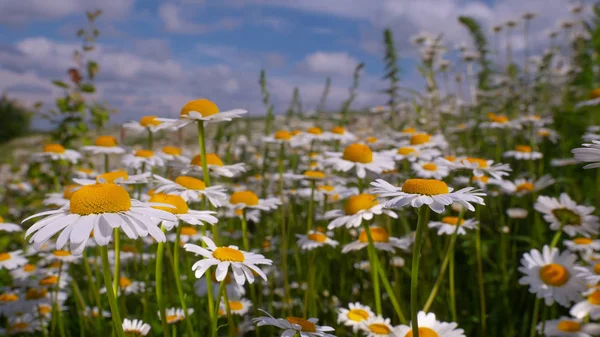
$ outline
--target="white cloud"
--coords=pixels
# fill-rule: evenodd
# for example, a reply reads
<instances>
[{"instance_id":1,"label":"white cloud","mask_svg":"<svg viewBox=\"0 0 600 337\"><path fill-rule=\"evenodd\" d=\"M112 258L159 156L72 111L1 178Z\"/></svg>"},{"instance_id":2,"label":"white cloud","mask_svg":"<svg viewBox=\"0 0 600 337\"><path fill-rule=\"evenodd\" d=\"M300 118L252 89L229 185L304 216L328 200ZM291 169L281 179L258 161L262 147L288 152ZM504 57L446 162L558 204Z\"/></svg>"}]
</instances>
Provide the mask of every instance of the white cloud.
<instances>
[{"instance_id":1,"label":"white cloud","mask_svg":"<svg viewBox=\"0 0 600 337\"><path fill-rule=\"evenodd\" d=\"M82 15L84 11L89 11L99 9L103 11L102 18L106 18L110 19L117 18L122 18L128 15L133 7L134 0L104 0L100 2L93 0L0 0L0 22L27 24L41 20L50 20L59 19L71 15Z\"/></svg>"},{"instance_id":2,"label":"white cloud","mask_svg":"<svg viewBox=\"0 0 600 337\"><path fill-rule=\"evenodd\" d=\"M185 12L183 7L179 7L172 3L167 3L160 6L158 13L167 31L175 33L192 34L201 34L221 30L232 30L238 27L242 24L241 18L225 17L221 18L217 21L210 23L202 23L194 22L190 17L190 15Z\"/></svg>"},{"instance_id":3,"label":"white cloud","mask_svg":"<svg viewBox=\"0 0 600 337\"><path fill-rule=\"evenodd\" d=\"M347 75L351 74L356 66L359 62L357 59L351 56L346 52L323 52L319 51L309 55L304 59L303 64L307 70L313 73Z\"/></svg>"}]
</instances>

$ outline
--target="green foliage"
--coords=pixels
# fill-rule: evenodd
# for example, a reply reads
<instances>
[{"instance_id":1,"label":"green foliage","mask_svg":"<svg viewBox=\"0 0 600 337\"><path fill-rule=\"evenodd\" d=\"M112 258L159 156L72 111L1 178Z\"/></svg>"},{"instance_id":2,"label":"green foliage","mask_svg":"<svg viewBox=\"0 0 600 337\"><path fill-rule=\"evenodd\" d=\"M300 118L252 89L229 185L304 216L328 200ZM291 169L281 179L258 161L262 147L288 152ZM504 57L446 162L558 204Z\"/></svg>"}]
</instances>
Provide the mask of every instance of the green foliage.
<instances>
[{"instance_id":1,"label":"green foliage","mask_svg":"<svg viewBox=\"0 0 600 337\"><path fill-rule=\"evenodd\" d=\"M364 67L364 63L359 63L355 68L353 75L353 81L352 85L349 90L349 95L348 99L343 102L341 110L342 118L342 125L346 125L348 122L348 114L350 111L350 107L357 95L357 91L359 84L360 77L361 71Z\"/></svg>"},{"instance_id":2,"label":"green foliage","mask_svg":"<svg viewBox=\"0 0 600 337\"><path fill-rule=\"evenodd\" d=\"M397 64L397 54L391 30L387 28L384 32L385 56L384 55L385 71L384 79L389 80L389 87L384 91L389 97L387 104L391 107L395 107L397 104L399 99L398 90L399 76L400 70Z\"/></svg>"},{"instance_id":3,"label":"green foliage","mask_svg":"<svg viewBox=\"0 0 600 337\"><path fill-rule=\"evenodd\" d=\"M259 86L260 84L263 103L264 103L267 110L265 125L265 134L268 135L271 133L272 124L274 119L274 111L273 113L274 107L270 102L270 94L268 91L266 77L266 73L263 68L260 73Z\"/></svg>"},{"instance_id":4,"label":"green foliage","mask_svg":"<svg viewBox=\"0 0 600 337\"><path fill-rule=\"evenodd\" d=\"M329 93L331 84L331 78L327 77L325 85L321 96L319 106L318 104L317 111L315 111L319 114L323 114L325 111L327 97Z\"/></svg>"},{"instance_id":5,"label":"green foliage","mask_svg":"<svg viewBox=\"0 0 600 337\"><path fill-rule=\"evenodd\" d=\"M14 138L25 135L30 129L31 117L32 113L15 101L10 99L3 95L0 99L0 143L4 143Z\"/></svg>"},{"instance_id":6,"label":"green foliage","mask_svg":"<svg viewBox=\"0 0 600 337\"><path fill-rule=\"evenodd\" d=\"M480 55L479 61L481 69L478 75L478 85L480 89L487 89L489 85L489 79L492 72L491 71L490 62L487 58L488 51L487 46L487 40L479 23L474 19L470 17L466 16L459 16L459 22L465 26L469 31L476 47Z\"/></svg>"},{"instance_id":7,"label":"green foliage","mask_svg":"<svg viewBox=\"0 0 600 337\"><path fill-rule=\"evenodd\" d=\"M288 120L294 116L298 116L302 115L302 106L300 100L299 92L299 88L295 87L293 92L292 99L289 106L287 111L286 116Z\"/></svg>"}]
</instances>

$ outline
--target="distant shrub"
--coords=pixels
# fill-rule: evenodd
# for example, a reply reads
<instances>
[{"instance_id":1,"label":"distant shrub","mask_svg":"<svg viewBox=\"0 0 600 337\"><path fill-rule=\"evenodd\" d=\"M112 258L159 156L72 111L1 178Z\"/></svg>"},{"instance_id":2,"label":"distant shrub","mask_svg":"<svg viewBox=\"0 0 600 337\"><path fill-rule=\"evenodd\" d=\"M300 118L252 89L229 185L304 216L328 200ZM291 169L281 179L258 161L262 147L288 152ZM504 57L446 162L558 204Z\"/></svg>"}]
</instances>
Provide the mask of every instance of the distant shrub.
<instances>
[{"instance_id":1,"label":"distant shrub","mask_svg":"<svg viewBox=\"0 0 600 337\"><path fill-rule=\"evenodd\" d=\"M20 104L16 100L12 100L5 96L1 96L0 99L0 143L4 143L12 139L25 135L30 130L31 118L32 112Z\"/></svg>"}]
</instances>

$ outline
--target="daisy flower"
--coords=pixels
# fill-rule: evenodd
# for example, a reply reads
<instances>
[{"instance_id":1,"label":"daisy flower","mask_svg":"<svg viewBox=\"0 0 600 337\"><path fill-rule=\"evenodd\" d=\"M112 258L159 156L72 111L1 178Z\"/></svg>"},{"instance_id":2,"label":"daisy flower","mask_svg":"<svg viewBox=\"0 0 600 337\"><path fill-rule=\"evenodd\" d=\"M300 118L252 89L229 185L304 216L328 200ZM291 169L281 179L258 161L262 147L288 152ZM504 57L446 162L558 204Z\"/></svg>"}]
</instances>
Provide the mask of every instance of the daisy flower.
<instances>
[{"instance_id":1,"label":"daisy flower","mask_svg":"<svg viewBox=\"0 0 600 337\"><path fill-rule=\"evenodd\" d=\"M442 322L438 321L434 313L426 313L421 311L417 313L417 319L419 336L428 337L464 337L465 335L463 329L457 329L457 323L451 322L453 323ZM412 327L412 323L411 326L401 325L396 328L397 336L413 336Z\"/></svg>"},{"instance_id":2,"label":"daisy flower","mask_svg":"<svg viewBox=\"0 0 600 337\"><path fill-rule=\"evenodd\" d=\"M540 159L544 156L541 152L533 151L532 147L528 145L516 145L514 149L509 151L504 152L503 156L509 158L513 158L519 160L535 160Z\"/></svg>"},{"instance_id":3,"label":"daisy flower","mask_svg":"<svg viewBox=\"0 0 600 337\"><path fill-rule=\"evenodd\" d=\"M43 202L45 206L56 206L60 207L68 204L73 193L81 187L80 185L76 184L71 184L73 185L68 185L64 187L63 193L51 193L47 194Z\"/></svg>"},{"instance_id":4,"label":"daisy flower","mask_svg":"<svg viewBox=\"0 0 600 337\"><path fill-rule=\"evenodd\" d=\"M21 281L24 281L36 276L37 272L37 266L33 264L25 264L23 266L13 270L12 269L10 273L13 279Z\"/></svg>"},{"instance_id":5,"label":"daisy flower","mask_svg":"<svg viewBox=\"0 0 600 337\"><path fill-rule=\"evenodd\" d=\"M72 180L81 185L92 185L98 183L111 183L120 185L137 184L143 184L148 183L151 173L149 172L133 175L129 175L126 171L122 170L113 171L97 175L95 179L80 179L76 178Z\"/></svg>"},{"instance_id":6,"label":"daisy flower","mask_svg":"<svg viewBox=\"0 0 600 337\"><path fill-rule=\"evenodd\" d=\"M351 142L355 140L356 136L348 131L342 126L336 126L332 128L331 128L329 132L326 133L326 137L330 140L338 141L343 144Z\"/></svg>"},{"instance_id":7,"label":"daisy flower","mask_svg":"<svg viewBox=\"0 0 600 337\"><path fill-rule=\"evenodd\" d=\"M22 250L15 250L17 251L6 252L0 253L0 269L13 270L28 263L28 259L22 256Z\"/></svg>"},{"instance_id":8,"label":"daisy flower","mask_svg":"<svg viewBox=\"0 0 600 337\"><path fill-rule=\"evenodd\" d=\"M310 127L303 133L301 135L305 140L309 142L314 141L324 141L328 139L328 137L323 131L320 127L312 126L314 127Z\"/></svg>"},{"instance_id":9,"label":"daisy flower","mask_svg":"<svg viewBox=\"0 0 600 337\"><path fill-rule=\"evenodd\" d=\"M84 152L90 153L94 155L103 154L107 155L112 154L121 154L125 153L125 149L118 146L117 139L113 136L99 136L94 140L94 145L84 146L80 149Z\"/></svg>"},{"instance_id":10,"label":"daisy flower","mask_svg":"<svg viewBox=\"0 0 600 337\"><path fill-rule=\"evenodd\" d=\"M337 171L347 172L355 167L357 178L365 178L367 170L379 174L386 170L391 170L395 168L394 162L388 157L372 151L370 147L367 145L359 143L354 143L347 146L342 153L336 152L328 152L324 153L327 157L324 161L326 165L332 166Z\"/></svg>"},{"instance_id":11,"label":"daisy flower","mask_svg":"<svg viewBox=\"0 0 600 337\"><path fill-rule=\"evenodd\" d=\"M363 220L369 220L373 219L374 215L386 214L394 219L398 217L396 213L392 211L383 209L383 205L379 204L375 195L367 194L358 194L360 195L351 196L345 203L343 210L332 210L325 213L324 218L327 219L332 219L327 226L329 230L343 226L350 228L355 228L360 226Z\"/></svg>"},{"instance_id":12,"label":"daisy flower","mask_svg":"<svg viewBox=\"0 0 600 337\"><path fill-rule=\"evenodd\" d=\"M306 235L296 234L298 241L297 243L301 250L305 251L309 251L323 246L328 245L332 247L335 247L340 243L330 238L325 234L317 231L312 230Z\"/></svg>"},{"instance_id":13,"label":"daisy flower","mask_svg":"<svg viewBox=\"0 0 600 337\"><path fill-rule=\"evenodd\" d=\"M179 120L164 118L157 118L157 120L164 122L174 128L180 128L195 122L204 122L205 124L229 121L235 118L239 118L243 115L247 113L247 110L239 109L235 109L221 112L216 104L209 100L204 98L190 101L185 104L180 113L180 118Z\"/></svg>"},{"instance_id":14,"label":"daisy flower","mask_svg":"<svg viewBox=\"0 0 600 337\"><path fill-rule=\"evenodd\" d=\"M80 255L85 247L93 229L95 242L102 247L110 242L114 228L121 228L129 238L145 237L149 234L160 243L166 241L165 235L158 227L159 220L176 221L176 217L171 213L151 208L152 204L142 202L132 199L124 188L115 184L107 183L82 186L72 195L70 203L57 210L47 211L35 214L27 218L23 222L33 218L47 216L30 227L27 231L25 236L30 238L30 243L34 243L34 247L37 251L56 233L61 232L56 243L56 248L60 249L69 241L72 254Z\"/></svg>"},{"instance_id":15,"label":"daisy flower","mask_svg":"<svg viewBox=\"0 0 600 337\"><path fill-rule=\"evenodd\" d=\"M166 314L166 320L167 324L174 324L184 320L186 318L186 314L184 310L180 308L167 308L166 311L165 316ZM187 310L187 314L188 316L194 313L194 309L192 308L188 308ZM163 320L160 316L160 311L157 312L159 319Z\"/></svg>"},{"instance_id":16,"label":"daisy flower","mask_svg":"<svg viewBox=\"0 0 600 337\"><path fill-rule=\"evenodd\" d=\"M441 157L438 161L446 164L449 168L457 170L462 169L467 170L471 170L474 176L479 177L486 175L493 177L493 178L501 181L503 176L507 176L511 170L509 164L497 163L495 165L493 160L488 160L480 158L468 157L461 157L451 161Z\"/></svg>"},{"instance_id":17,"label":"daisy flower","mask_svg":"<svg viewBox=\"0 0 600 337\"><path fill-rule=\"evenodd\" d=\"M182 221L194 225L203 225L206 223L212 225L216 224L219 220L213 215L217 213L213 211L203 211L193 210L189 208L185 200L181 197L177 195L173 195L156 193L148 201L149 204L156 204L152 208L166 212L172 213L176 218L175 220L167 220L163 219L162 224L167 230L171 230L173 227L177 227L180 221ZM163 206L158 206L162 204Z\"/></svg>"},{"instance_id":18,"label":"daisy flower","mask_svg":"<svg viewBox=\"0 0 600 337\"><path fill-rule=\"evenodd\" d=\"M276 327L284 330L280 337L289 337L298 334L302 337L336 337L326 332L335 330L334 328L327 326L321 326L317 325L318 319L314 318L305 319L296 317L291 317L276 319L266 312L262 310L267 316L265 316L254 318L253 321L258 326L263 326L267 325Z\"/></svg>"},{"instance_id":19,"label":"daisy flower","mask_svg":"<svg viewBox=\"0 0 600 337\"><path fill-rule=\"evenodd\" d=\"M593 287L583 293L586 299L573 305L569 312L572 316L577 318L582 319L589 315L590 319L596 320L600 318L600 289L596 287Z\"/></svg>"},{"instance_id":20,"label":"daisy flower","mask_svg":"<svg viewBox=\"0 0 600 337\"><path fill-rule=\"evenodd\" d=\"M354 303L349 303L349 308L340 308L337 310L338 314L338 324L342 323L344 325L352 328L353 333L357 333L362 327L362 323L370 318L375 316L370 307L363 305L358 302Z\"/></svg>"},{"instance_id":21,"label":"daisy flower","mask_svg":"<svg viewBox=\"0 0 600 337\"><path fill-rule=\"evenodd\" d=\"M163 122L159 120L157 116L144 116L138 121L131 121L123 124L123 128L137 132L142 132L147 131L151 133L154 133L160 130L170 128L169 124L163 124Z\"/></svg>"},{"instance_id":22,"label":"daisy flower","mask_svg":"<svg viewBox=\"0 0 600 337\"><path fill-rule=\"evenodd\" d=\"M558 141L560 137L559 133L557 131L547 128L541 128L536 131L536 136L538 140L538 141L542 141L545 139L547 139L555 145Z\"/></svg>"},{"instance_id":23,"label":"daisy flower","mask_svg":"<svg viewBox=\"0 0 600 337\"><path fill-rule=\"evenodd\" d=\"M415 146L404 146L398 148L394 150L383 151L382 154L392 158L396 161L401 161L406 159L411 162L418 160L430 161L437 157L441 155L440 151L436 149L430 148L424 148L422 149Z\"/></svg>"},{"instance_id":24,"label":"daisy flower","mask_svg":"<svg viewBox=\"0 0 600 337\"><path fill-rule=\"evenodd\" d=\"M391 107L390 106L386 106L378 105L380 106L376 106L368 109L372 113L379 113L391 111Z\"/></svg>"},{"instance_id":25,"label":"daisy flower","mask_svg":"<svg viewBox=\"0 0 600 337\"><path fill-rule=\"evenodd\" d=\"M130 320L126 318L123 322L122 326L125 333L126 334L130 334L136 336L146 336L149 332L151 328L152 327L148 324L136 319Z\"/></svg>"},{"instance_id":26,"label":"daisy flower","mask_svg":"<svg viewBox=\"0 0 600 337\"><path fill-rule=\"evenodd\" d=\"M464 188L455 192L444 182L440 180L428 179L407 179L401 187L396 187L381 179L378 179L370 184L374 187L373 193L378 194L380 198L392 198L385 203L384 207L389 208L395 208L407 205L418 208L425 204L432 210L437 213L442 213L446 206L456 202L466 207L471 211L476 210L471 203L486 205L481 197L486 195L480 192L471 187Z\"/></svg>"},{"instance_id":27,"label":"daisy flower","mask_svg":"<svg viewBox=\"0 0 600 337\"><path fill-rule=\"evenodd\" d=\"M566 193L562 193L558 199L546 196L539 196L534 206L535 210L543 214L544 220L549 223L552 230L562 230L570 236L581 235L587 237L593 234L597 234L600 227L597 216L593 215L595 208L591 206L585 206L576 204Z\"/></svg>"},{"instance_id":28,"label":"daisy flower","mask_svg":"<svg viewBox=\"0 0 600 337\"><path fill-rule=\"evenodd\" d=\"M183 246L188 251L204 257L204 259L198 261L191 267L195 272L196 278L201 278L210 267L216 265L216 280L219 282L223 281L227 275L230 265L233 272L234 278L237 283L242 285L247 281L252 284L255 278L253 272L260 276L262 279L267 280L266 276L263 272L257 265L272 265L272 260L267 259L262 255L239 250L237 246L217 247L211 239L205 236L202 239L207 246L207 249L190 243Z\"/></svg>"},{"instance_id":29,"label":"daisy flower","mask_svg":"<svg viewBox=\"0 0 600 337\"><path fill-rule=\"evenodd\" d=\"M367 319L362 321L360 328L366 335L366 337L388 337L405 336L405 334L398 334L398 327L392 326L389 318L384 318L380 316L372 316Z\"/></svg>"},{"instance_id":30,"label":"daisy flower","mask_svg":"<svg viewBox=\"0 0 600 337\"><path fill-rule=\"evenodd\" d=\"M237 176L242 173L246 172L247 168L244 163L240 163L229 165L225 165L222 161L216 154L212 153L206 153L207 163L207 167L210 173L218 177L224 176L222 177L232 178ZM203 161L201 155L196 155L186 167L182 171L182 173L186 174L190 172L195 172L202 173L202 169Z\"/></svg>"},{"instance_id":31,"label":"daisy flower","mask_svg":"<svg viewBox=\"0 0 600 337\"><path fill-rule=\"evenodd\" d=\"M265 137L263 137L263 141L268 143L283 144L288 144L293 147L298 147L306 144L306 139L303 137L299 137L297 132L295 133L283 130L279 130L272 135ZM262 165L262 161L257 164Z\"/></svg>"},{"instance_id":32,"label":"daisy flower","mask_svg":"<svg viewBox=\"0 0 600 337\"><path fill-rule=\"evenodd\" d=\"M144 150L142 149L128 154L124 156L122 160L123 164L129 168L140 169L144 167L148 170L152 168L165 166L165 162L163 158L157 155L151 150Z\"/></svg>"},{"instance_id":33,"label":"daisy flower","mask_svg":"<svg viewBox=\"0 0 600 337\"><path fill-rule=\"evenodd\" d=\"M232 315L243 316L247 314L252 307L252 302L246 299L242 299L238 300L229 300L229 308ZM225 303L221 302L219 309L219 315L223 316L227 315Z\"/></svg>"},{"instance_id":34,"label":"daisy flower","mask_svg":"<svg viewBox=\"0 0 600 337\"><path fill-rule=\"evenodd\" d=\"M9 317L7 324L6 331L9 335L16 334L20 334L33 333L42 329L41 323L39 319L33 315L29 313L25 313L25 314Z\"/></svg>"},{"instance_id":35,"label":"daisy flower","mask_svg":"<svg viewBox=\"0 0 600 337\"><path fill-rule=\"evenodd\" d=\"M455 232L459 235L464 235L467 233L465 229L471 230L476 229L478 225L478 221L471 219L460 219L461 221L457 229L457 226L459 219L458 217L450 216L443 217L441 221L433 221L428 224L429 228L437 228L438 230L437 235L453 235Z\"/></svg>"},{"instance_id":36,"label":"daisy flower","mask_svg":"<svg viewBox=\"0 0 600 337\"><path fill-rule=\"evenodd\" d=\"M580 102L576 104L575 108L578 109L582 107L589 106L596 106L600 104L600 91L599 89L595 89L591 91L591 92L588 99Z\"/></svg>"},{"instance_id":37,"label":"daisy flower","mask_svg":"<svg viewBox=\"0 0 600 337\"><path fill-rule=\"evenodd\" d=\"M231 194L227 206L235 210L242 209L257 209L265 211L273 210L278 208L281 203L280 198L275 198L259 199L257 195L253 192L248 190L243 190L241 191L237 191Z\"/></svg>"},{"instance_id":38,"label":"daisy flower","mask_svg":"<svg viewBox=\"0 0 600 337\"><path fill-rule=\"evenodd\" d=\"M376 249L383 250L394 253L396 248L408 251L414 239L412 233L403 238L399 239L400 238L391 237L385 228L376 226L371 226L370 231L373 242ZM342 253L347 253L351 251L360 250L368 246L369 241L367 232L363 229L359 235L358 240L355 241L346 245L342 249Z\"/></svg>"},{"instance_id":39,"label":"daisy flower","mask_svg":"<svg viewBox=\"0 0 600 337\"><path fill-rule=\"evenodd\" d=\"M592 337L600 334L600 324L592 323L585 323L580 319L563 316L558 319L552 320L547 320L543 323L538 323L537 330L545 336L550 337ZM542 332L542 326L544 330Z\"/></svg>"},{"instance_id":40,"label":"daisy flower","mask_svg":"<svg viewBox=\"0 0 600 337\"><path fill-rule=\"evenodd\" d=\"M420 162L412 163L411 167L417 176L421 178L432 178L440 180L444 178L448 175L450 171L448 167L444 165L441 165L438 163L429 162L425 161Z\"/></svg>"},{"instance_id":41,"label":"daisy flower","mask_svg":"<svg viewBox=\"0 0 600 337\"><path fill-rule=\"evenodd\" d=\"M519 284L525 285L529 285L529 292L534 293L539 298L543 298L546 305L551 306L555 301L562 306L569 307L572 302L576 302L581 298L580 294L585 288L585 283L574 275L576 274L574 267L577 256L567 251L560 253L558 249L544 245L542 252L533 249L529 252L524 254L521 260L521 266L517 269L526 276L519 278Z\"/></svg>"},{"instance_id":42,"label":"daisy flower","mask_svg":"<svg viewBox=\"0 0 600 337\"><path fill-rule=\"evenodd\" d=\"M587 143L582 144L583 148L576 148L570 151L574 154L574 159L580 162L584 162L591 163L584 166L584 169L596 168L600 167L600 140L593 140L591 144Z\"/></svg>"},{"instance_id":43,"label":"daisy flower","mask_svg":"<svg viewBox=\"0 0 600 337\"><path fill-rule=\"evenodd\" d=\"M506 210L506 214L512 219L523 219L527 218L528 214L528 212L526 209L520 208L509 208Z\"/></svg>"},{"instance_id":44,"label":"daisy flower","mask_svg":"<svg viewBox=\"0 0 600 337\"><path fill-rule=\"evenodd\" d=\"M593 240L589 238L583 237L579 237L572 240L564 240L563 243L567 249L573 252L579 252L600 251L600 240Z\"/></svg>"},{"instance_id":45,"label":"daisy flower","mask_svg":"<svg viewBox=\"0 0 600 337\"><path fill-rule=\"evenodd\" d=\"M17 224L5 222L2 216L0 216L0 231L9 232L19 232L23 230L21 226Z\"/></svg>"},{"instance_id":46,"label":"daisy flower","mask_svg":"<svg viewBox=\"0 0 600 337\"><path fill-rule=\"evenodd\" d=\"M44 260L51 262L54 261L60 261L64 263L71 263L76 262L80 260L80 256L76 256L72 255L72 253L68 251L60 249L59 249L51 251L48 255L45 256Z\"/></svg>"},{"instance_id":47,"label":"daisy flower","mask_svg":"<svg viewBox=\"0 0 600 337\"><path fill-rule=\"evenodd\" d=\"M552 185L556 182L550 175L545 175L536 180L532 179L518 179L513 182L508 180L502 181L500 185L502 189L505 193L512 194L520 196L531 193L540 191L541 190Z\"/></svg>"},{"instance_id":48,"label":"daisy flower","mask_svg":"<svg viewBox=\"0 0 600 337\"><path fill-rule=\"evenodd\" d=\"M92 179L96 177L98 174L97 172L90 168L80 167L76 168L74 168L73 170L74 175L78 178L88 179Z\"/></svg>"},{"instance_id":49,"label":"daisy flower","mask_svg":"<svg viewBox=\"0 0 600 337\"><path fill-rule=\"evenodd\" d=\"M181 148L172 146L163 146L157 153L158 156L163 158L164 160L169 162L186 163L190 161L190 158L186 157L187 156L182 155L182 151Z\"/></svg>"},{"instance_id":50,"label":"daisy flower","mask_svg":"<svg viewBox=\"0 0 600 337\"><path fill-rule=\"evenodd\" d=\"M443 149L447 148L448 144L443 135L439 134L433 135L426 133L413 133L407 143L404 143L403 146L408 145L422 149L426 148L437 147Z\"/></svg>"},{"instance_id":51,"label":"daisy flower","mask_svg":"<svg viewBox=\"0 0 600 337\"><path fill-rule=\"evenodd\" d=\"M48 144L43 147L43 151L32 154L32 160L37 162L42 161L49 159L53 161L64 160L68 161L74 164L76 164L82 157L80 153L74 150L66 149L60 144Z\"/></svg>"},{"instance_id":52,"label":"daisy flower","mask_svg":"<svg viewBox=\"0 0 600 337\"><path fill-rule=\"evenodd\" d=\"M503 115L499 115L492 113L488 114L489 121L481 123L480 126L482 128L509 129L507 128L514 129L520 129L521 125L517 122L509 120L509 118Z\"/></svg>"}]
</instances>

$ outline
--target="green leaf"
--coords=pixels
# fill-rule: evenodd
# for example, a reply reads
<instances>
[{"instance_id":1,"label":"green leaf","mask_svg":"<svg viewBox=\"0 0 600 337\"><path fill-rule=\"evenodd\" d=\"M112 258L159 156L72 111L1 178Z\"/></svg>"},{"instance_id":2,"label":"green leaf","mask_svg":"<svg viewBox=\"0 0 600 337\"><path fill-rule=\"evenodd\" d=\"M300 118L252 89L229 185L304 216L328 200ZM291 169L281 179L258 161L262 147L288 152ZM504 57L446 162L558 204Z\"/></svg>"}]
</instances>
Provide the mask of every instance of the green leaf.
<instances>
[{"instance_id":1,"label":"green leaf","mask_svg":"<svg viewBox=\"0 0 600 337\"><path fill-rule=\"evenodd\" d=\"M95 91L95 87L93 84L87 83L85 83L81 85L80 88L81 91L87 93L94 93Z\"/></svg>"},{"instance_id":2,"label":"green leaf","mask_svg":"<svg viewBox=\"0 0 600 337\"><path fill-rule=\"evenodd\" d=\"M52 83L57 86L63 88L67 89L69 88L68 84L65 83L65 82L57 80L53 80Z\"/></svg>"},{"instance_id":3,"label":"green leaf","mask_svg":"<svg viewBox=\"0 0 600 337\"><path fill-rule=\"evenodd\" d=\"M97 73L99 69L99 66L97 62L93 61L88 61L87 66L87 70L88 76L90 79L94 79L94 78Z\"/></svg>"}]
</instances>

